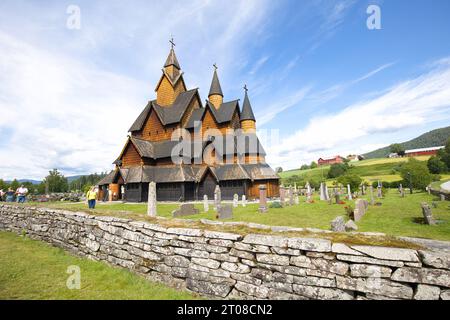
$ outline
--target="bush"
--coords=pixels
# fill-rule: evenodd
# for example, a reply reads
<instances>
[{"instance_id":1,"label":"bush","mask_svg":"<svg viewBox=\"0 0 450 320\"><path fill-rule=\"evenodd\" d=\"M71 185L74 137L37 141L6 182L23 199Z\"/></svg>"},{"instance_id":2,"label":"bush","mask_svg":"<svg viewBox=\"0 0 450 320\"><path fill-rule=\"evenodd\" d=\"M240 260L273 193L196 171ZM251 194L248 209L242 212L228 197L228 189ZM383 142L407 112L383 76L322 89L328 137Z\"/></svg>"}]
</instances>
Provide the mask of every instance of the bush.
<instances>
[{"instance_id":1,"label":"bush","mask_svg":"<svg viewBox=\"0 0 450 320\"><path fill-rule=\"evenodd\" d=\"M347 172L348 168L349 167L345 164L332 164L330 168L327 175L328 178L331 179L339 177L343 175Z\"/></svg>"},{"instance_id":2,"label":"bush","mask_svg":"<svg viewBox=\"0 0 450 320\"><path fill-rule=\"evenodd\" d=\"M426 163L417 160L413 158L409 158L408 162L403 164L401 170L401 176L403 180L404 186L409 186L411 182L413 188L423 190L425 190L427 186L431 183L432 179L432 175L431 175Z\"/></svg>"},{"instance_id":3,"label":"bush","mask_svg":"<svg viewBox=\"0 0 450 320\"><path fill-rule=\"evenodd\" d=\"M433 156L429 158L429 159L427 162L427 166L431 174L438 174L446 171L447 170L447 166L446 165L439 157Z\"/></svg>"},{"instance_id":4,"label":"bush","mask_svg":"<svg viewBox=\"0 0 450 320\"><path fill-rule=\"evenodd\" d=\"M310 167L307 165L305 164L301 166L300 169L300 170L304 171L302 170L308 170Z\"/></svg>"},{"instance_id":5,"label":"bush","mask_svg":"<svg viewBox=\"0 0 450 320\"><path fill-rule=\"evenodd\" d=\"M310 168L313 169L318 167L317 163L313 161L312 161L310 165Z\"/></svg>"},{"instance_id":6,"label":"bush","mask_svg":"<svg viewBox=\"0 0 450 320\"><path fill-rule=\"evenodd\" d=\"M402 181L393 181L389 183L389 187L392 188L399 188L400 184L404 185L403 184ZM384 183L383 184L384 186Z\"/></svg>"},{"instance_id":7,"label":"bush","mask_svg":"<svg viewBox=\"0 0 450 320\"><path fill-rule=\"evenodd\" d=\"M352 192L358 191L359 188L362 182L362 179L357 175L351 174L347 174L343 176L342 176L337 179L338 182L344 186L350 185L350 188Z\"/></svg>"}]
</instances>

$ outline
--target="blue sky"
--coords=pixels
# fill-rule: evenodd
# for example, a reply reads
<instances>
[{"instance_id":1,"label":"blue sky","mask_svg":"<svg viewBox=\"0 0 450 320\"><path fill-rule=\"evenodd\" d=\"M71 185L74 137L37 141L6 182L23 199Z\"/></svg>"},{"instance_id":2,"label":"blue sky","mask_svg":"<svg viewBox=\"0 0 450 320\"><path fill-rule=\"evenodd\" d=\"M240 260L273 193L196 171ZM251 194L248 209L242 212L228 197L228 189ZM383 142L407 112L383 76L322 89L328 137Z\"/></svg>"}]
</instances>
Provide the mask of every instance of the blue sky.
<instances>
[{"instance_id":1,"label":"blue sky","mask_svg":"<svg viewBox=\"0 0 450 320\"><path fill-rule=\"evenodd\" d=\"M422 0L368 1L338 0L270 1L262 0L228 1L198 0L188 1L30 1L3 0L0 4L0 178L43 178L50 168L60 168L66 176L109 170L125 142L128 128L148 101L155 96L154 89L169 49L168 39L173 33L176 43L176 51L189 88L199 87L202 98L206 98L212 75L212 64L217 62L225 100L243 99L242 87L246 82L270 165L290 169L323 156L366 152L391 143L407 140L432 129L450 124L450 18L450 2L446 0ZM381 30L369 30L366 25L368 6L374 4L381 8ZM68 5L77 5L80 9L80 30L67 29Z\"/></svg>"}]
</instances>

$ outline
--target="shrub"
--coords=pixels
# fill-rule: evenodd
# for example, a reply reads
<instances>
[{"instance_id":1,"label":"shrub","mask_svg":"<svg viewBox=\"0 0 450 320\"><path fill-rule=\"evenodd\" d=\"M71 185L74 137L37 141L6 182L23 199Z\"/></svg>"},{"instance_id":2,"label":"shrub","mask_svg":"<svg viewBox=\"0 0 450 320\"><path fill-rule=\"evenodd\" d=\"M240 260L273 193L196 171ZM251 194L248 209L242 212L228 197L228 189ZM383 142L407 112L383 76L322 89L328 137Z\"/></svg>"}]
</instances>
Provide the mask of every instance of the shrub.
<instances>
[{"instance_id":1,"label":"shrub","mask_svg":"<svg viewBox=\"0 0 450 320\"><path fill-rule=\"evenodd\" d=\"M430 173L426 163L417 160L413 158L409 158L408 162L403 164L401 170L401 175L403 182L405 186L409 186L411 182L413 188L425 190L427 186L431 183L432 179L432 175Z\"/></svg>"},{"instance_id":2,"label":"shrub","mask_svg":"<svg viewBox=\"0 0 450 320\"><path fill-rule=\"evenodd\" d=\"M446 171L447 170L447 166L446 165L439 157L433 156L429 158L429 159L427 162L427 166L431 174L438 174Z\"/></svg>"},{"instance_id":3,"label":"shrub","mask_svg":"<svg viewBox=\"0 0 450 320\"><path fill-rule=\"evenodd\" d=\"M269 208L283 208L283 207L280 201L276 201L272 202L269 206Z\"/></svg>"},{"instance_id":4,"label":"shrub","mask_svg":"<svg viewBox=\"0 0 450 320\"><path fill-rule=\"evenodd\" d=\"M362 180L358 175L350 174L346 174L346 175L339 177L337 180L339 183L345 186L350 185L350 188L352 192L354 192L358 190L362 182Z\"/></svg>"},{"instance_id":5,"label":"shrub","mask_svg":"<svg viewBox=\"0 0 450 320\"><path fill-rule=\"evenodd\" d=\"M327 175L329 179L331 179L339 177L343 175L347 172L348 168L349 167L345 164L332 164L330 168Z\"/></svg>"},{"instance_id":6,"label":"shrub","mask_svg":"<svg viewBox=\"0 0 450 320\"><path fill-rule=\"evenodd\" d=\"M402 181L393 181L389 183L389 187L392 188L399 188L400 184L403 184Z\"/></svg>"}]
</instances>

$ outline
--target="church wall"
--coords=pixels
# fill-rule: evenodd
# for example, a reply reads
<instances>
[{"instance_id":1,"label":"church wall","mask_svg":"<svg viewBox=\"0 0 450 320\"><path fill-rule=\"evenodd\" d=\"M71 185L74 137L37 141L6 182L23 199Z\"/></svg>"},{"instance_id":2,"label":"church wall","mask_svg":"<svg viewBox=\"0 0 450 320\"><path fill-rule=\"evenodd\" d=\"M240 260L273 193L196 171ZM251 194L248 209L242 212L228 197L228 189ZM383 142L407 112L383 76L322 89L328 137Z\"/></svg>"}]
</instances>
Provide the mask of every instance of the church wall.
<instances>
[{"instance_id":1,"label":"church wall","mask_svg":"<svg viewBox=\"0 0 450 320\"><path fill-rule=\"evenodd\" d=\"M124 152L122 156L122 166L125 168L132 166L140 165L141 163L141 158L138 152L132 143L129 143Z\"/></svg>"}]
</instances>

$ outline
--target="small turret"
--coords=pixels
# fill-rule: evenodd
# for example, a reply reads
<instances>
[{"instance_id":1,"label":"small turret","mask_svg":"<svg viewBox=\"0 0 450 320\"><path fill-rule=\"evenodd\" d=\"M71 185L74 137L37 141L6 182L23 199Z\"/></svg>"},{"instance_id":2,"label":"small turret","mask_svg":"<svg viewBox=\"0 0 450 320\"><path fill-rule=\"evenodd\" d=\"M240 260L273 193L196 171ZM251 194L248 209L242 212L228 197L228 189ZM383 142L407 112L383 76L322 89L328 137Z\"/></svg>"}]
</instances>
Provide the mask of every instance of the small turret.
<instances>
[{"instance_id":1,"label":"small turret","mask_svg":"<svg viewBox=\"0 0 450 320\"><path fill-rule=\"evenodd\" d=\"M246 84L244 87L245 92L245 96L243 104L243 106L240 118L241 126L244 132L255 132L256 130L256 120L249 100L248 95L248 90Z\"/></svg>"},{"instance_id":2,"label":"small turret","mask_svg":"<svg viewBox=\"0 0 450 320\"><path fill-rule=\"evenodd\" d=\"M217 73L217 68L216 64L213 64L214 68L215 68L211 85L208 97L209 101L218 109L222 105L223 101L223 94Z\"/></svg>"}]
</instances>

